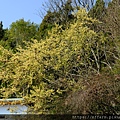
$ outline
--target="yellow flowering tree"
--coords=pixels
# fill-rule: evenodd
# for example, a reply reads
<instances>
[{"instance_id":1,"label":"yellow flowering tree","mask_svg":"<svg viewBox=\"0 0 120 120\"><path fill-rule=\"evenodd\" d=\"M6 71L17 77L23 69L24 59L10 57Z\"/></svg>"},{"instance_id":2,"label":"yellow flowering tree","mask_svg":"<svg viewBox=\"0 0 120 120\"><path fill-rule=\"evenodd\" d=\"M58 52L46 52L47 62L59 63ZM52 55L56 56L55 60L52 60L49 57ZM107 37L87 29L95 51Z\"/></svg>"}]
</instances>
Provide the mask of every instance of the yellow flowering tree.
<instances>
[{"instance_id":1,"label":"yellow flowering tree","mask_svg":"<svg viewBox=\"0 0 120 120\"><path fill-rule=\"evenodd\" d=\"M64 99L71 90L80 89L80 86L75 83L79 80L80 75L84 73L83 71L87 72L93 70L98 73L100 72L100 59L103 48L100 46L105 44L106 38L102 34L100 35L95 32L88 27L94 24L99 22L94 19L88 17L87 13L86 13L85 9L81 9L75 14L76 20L72 23L71 23L70 27L65 30L62 29L62 26L57 25L53 28L51 33L49 33L49 37L44 40L39 42L34 39L32 43L28 43L25 49L21 48L14 54L6 50L1 47L0 52L1 57L0 58L0 72L1 88L0 90L2 98L15 97L24 97L27 103L31 105L30 110L40 113L54 113L58 111L62 105Z\"/></svg>"}]
</instances>

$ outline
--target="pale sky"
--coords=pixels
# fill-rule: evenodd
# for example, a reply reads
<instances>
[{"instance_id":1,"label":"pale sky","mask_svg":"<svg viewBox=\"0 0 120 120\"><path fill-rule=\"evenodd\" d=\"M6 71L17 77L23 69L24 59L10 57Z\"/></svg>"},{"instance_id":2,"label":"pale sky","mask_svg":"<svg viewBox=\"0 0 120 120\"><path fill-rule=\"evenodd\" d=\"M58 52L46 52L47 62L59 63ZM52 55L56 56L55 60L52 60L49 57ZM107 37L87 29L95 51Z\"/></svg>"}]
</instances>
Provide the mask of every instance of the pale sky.
<instances>
[{"instance_id":1,"label":"pale sky","mask_svg":"<svg viewBox=\"0 0 120 120\"><path fill-rule=\"evenodd\" d=\"M0 21L4 22L3 23L3 27L5 28L9 28L9 27L11 23L16 21L17 20L24 18L25 21L31 20L29 21L39 24L41 23L42 19L39 15L39 12L44 9L43 8L42 4L46 1L48 0L1 0L0 3Z\"/></svg>"}]
</instances>

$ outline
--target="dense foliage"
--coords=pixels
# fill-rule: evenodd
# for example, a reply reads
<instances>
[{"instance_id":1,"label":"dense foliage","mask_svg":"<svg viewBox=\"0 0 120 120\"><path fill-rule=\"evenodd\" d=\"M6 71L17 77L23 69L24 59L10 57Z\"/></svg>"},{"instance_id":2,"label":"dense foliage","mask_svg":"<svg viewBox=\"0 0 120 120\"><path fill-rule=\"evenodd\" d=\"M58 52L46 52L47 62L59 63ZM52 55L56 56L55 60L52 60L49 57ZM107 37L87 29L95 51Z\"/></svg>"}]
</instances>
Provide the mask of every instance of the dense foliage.
<instances>
[{"instance_id":1,"label":"dense foliage","mask_svg":"<svg viewBox=\"0 0 120 120\"><path fill-rule=\"evenodd\" d=\"M38 30L38 26L36 24L32 23L29 21L24 21L24 19L19 19L21 20L16 20L18 21L14 22L11 24L9 29L7 29L3 38L3 40L2 38L0 42L1 44L1 45L8 49L10 49L14 51L16 51L16 49L18 46L25 47L25 42L27 42L31 41L32 37L33 39L37 37L36 34Z\"/></svg>"},{"instance_id":2,"label":"dense foliage","mask_svg":"<svg viewBox=\"0 0 120 120\"><path fill-rule=\"evenodd\" d=\"M104 21L109 19L114 7L116 0L115 0L106 8L106 12L102 9L105 7L97 5L100 3L104 4L102 0L99 0L90 12L86 12L86 9L80 8L72 14L73 18L65 28L65 24L61 23L60 24L56 23L52 24L54 13L48 12L44 19L39 28L34 24L20 20L12 24L9 30L7 30L4 36L1 40L7 45L12 42L16 41L15 47L6 48L2 43L0 49L0 97L3 98L20 97L24 97L25 103L29 105L29 112L38 113L53 113L51 114L58 113L93 114L109 114L119 114L120 110L120 52L119 31L115 30L112 23L114 19L107 23L108 22ZM118 6L115 11L114 15L118 24L119 20L118 12L120 8ZM104 12L104 15L100 17L98 16ZM5 40L5 36L8 36L6 42ZM96 12L100 10L100 14Z\"/></svg>"}]
</instances>

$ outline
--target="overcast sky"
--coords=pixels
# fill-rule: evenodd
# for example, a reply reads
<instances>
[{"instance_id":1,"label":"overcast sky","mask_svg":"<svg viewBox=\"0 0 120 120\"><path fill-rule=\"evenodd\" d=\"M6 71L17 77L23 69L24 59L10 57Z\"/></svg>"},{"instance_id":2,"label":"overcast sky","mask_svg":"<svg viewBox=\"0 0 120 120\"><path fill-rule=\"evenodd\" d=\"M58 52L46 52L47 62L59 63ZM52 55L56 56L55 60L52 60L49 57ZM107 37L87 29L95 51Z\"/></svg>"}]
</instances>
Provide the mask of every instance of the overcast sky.
<instances>
[{"instance_id":1,"label":"overcast sky","mask_svg":"<svg viewBox=\"0 0 120 120\"><path fill-rule=\"evenodd\" d=\"M11 23L16 21L17 20L24 18L25 21L31 20L30 21L35 23L40 24L42 20L42 18L38 15L40 10L42 10L42 4L47 0L1 0L0 3L0 21L4 22L3 23L3 27L5 28L9 28L9 27Z\"/></svg>"}]
</instances>

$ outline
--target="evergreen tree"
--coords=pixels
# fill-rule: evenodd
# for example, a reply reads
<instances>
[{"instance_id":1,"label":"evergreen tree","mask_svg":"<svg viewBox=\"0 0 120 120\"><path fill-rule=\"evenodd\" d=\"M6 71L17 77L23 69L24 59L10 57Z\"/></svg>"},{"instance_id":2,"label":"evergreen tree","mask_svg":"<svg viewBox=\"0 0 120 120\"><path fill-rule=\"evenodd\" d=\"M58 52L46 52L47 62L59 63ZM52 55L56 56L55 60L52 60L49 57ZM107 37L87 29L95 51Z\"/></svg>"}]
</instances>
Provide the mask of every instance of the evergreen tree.
<instances>
[{"instance_id":1,"label":"evergreen tree","mask_svg":"<svg viewBox=\"0 0 120 120\"><path fill-rule=\"evenodd\" d=\"M39 39L45 39L46 37L47 35L48 37L48 30L49 32L52 28L53 26L54 28L56 19L55 18L57 17L54 17L58 14L57 13L53 13L49 11L48 11L46 15L42 21L42 23L40 25L39 29L37 33L37 39L41 40Z\"/></svg>"},{"instance_id":2,"label":"evergreen tree","mask_svg":"<svg viewBox=\"0 0 120 120\"><path fill-rule=\"evenodd\" d=\"M46 15L42 21L42 23L40 25L38 35L39 33L38 37L40 37L37 39L46 38L44 37L48 36L48 32L53 28L51 27L55 27L55 24L62 25L64 30L65 29L66 29L68 25L69 27L70 22L74 20L74 15L72 15L73 9L72 5L71 4L71 0L67 0L62 6L63 7L61 7L56 11L52 11L48 10Z\"/></svg>"},{"instance_id":3,"label":"evergreen tree","mask_svg":"<svg viewBox=\"0 0 120 120\"><path fill-rule=\"evenodd\" d=\"M4 36L4 31L2 21L0 23L0 41Z\"/></svg>"},{"instance_id":4,"label":"evergreen tree","mask_svg":"<svg viewBox=\"0 0 120 120\"><path fill-rule=\"evenodd\" d=\"M10 49L16 50L16 49L18 46L25 47L25 42L30 42L33 37L33 39L36 38L36 34L38 30L38 26L36 24L32 23L29 21L24 21L24 19L19 19L21 20L17 20L17 21L12 23L10 26L10 28L6 31L5 38L6 39L7 39L5 43L4 42L4 46L5 46Z\"/></svg>"},{"instance_id":5,"label":"evergreen tree","mask_svg":"<svg viewBox=\"0 0 120 120\"><path fill-rule=\"evenodd\" d=\"M102 20L104 16L106 11L105 4L104 0L97 0L95 6L89 11L89 15L94 18L101 20Z\"/></svg>"}]
</instances>

